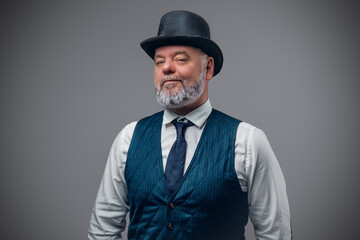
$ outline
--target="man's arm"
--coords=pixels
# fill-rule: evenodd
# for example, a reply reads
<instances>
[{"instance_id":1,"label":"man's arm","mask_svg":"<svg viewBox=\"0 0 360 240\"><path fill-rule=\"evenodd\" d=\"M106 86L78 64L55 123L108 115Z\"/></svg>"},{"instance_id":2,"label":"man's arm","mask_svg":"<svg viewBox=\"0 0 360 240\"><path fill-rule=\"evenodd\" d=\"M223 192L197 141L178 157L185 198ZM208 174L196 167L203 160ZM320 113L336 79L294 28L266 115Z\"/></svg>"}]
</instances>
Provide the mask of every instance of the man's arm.
<instances>
[{"instance_id":1,"label":"man's arm","mask_svg":"<svg viewBox=\"0 0 360 240\"><path fill-rule=\"evenodd\" d=\"M93 210L90 222L90 227L88 233L88 238L91 240L116 240L121 239L121 232L123 232L126 226L126 215L129 209L127 195L127 190L124 172L127 153L133 131L136 124L135 122L126 126L119 134L115 140L111 148L103 176Z\"/></svg>"},{"instance_id":2,"label":"man's arm","mask_svg":"<svg viewBox=\"0 0 360 240\"><path fill-rule=\"evenodd\" d=\"M264 132L255 128L252 135L252 141L250 141L251 161L251 166L248 178L248 197L250 208L250 218L254 226L256 238L260 240L265 239L288 240L292 238L289 207L284 177L275 155Z\"/></svg>"}]
</instances>

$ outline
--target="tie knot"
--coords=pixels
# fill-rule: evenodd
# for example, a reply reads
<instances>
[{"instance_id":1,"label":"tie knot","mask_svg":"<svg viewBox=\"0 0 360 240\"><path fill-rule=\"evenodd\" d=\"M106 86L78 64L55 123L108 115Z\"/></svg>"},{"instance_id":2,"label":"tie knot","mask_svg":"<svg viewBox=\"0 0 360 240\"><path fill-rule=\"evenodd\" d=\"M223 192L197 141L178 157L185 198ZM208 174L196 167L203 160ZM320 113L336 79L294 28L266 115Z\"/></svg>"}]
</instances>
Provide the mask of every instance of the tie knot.
<instances>
[{"instance_id":1,"label":"tie knot","mask_svg":"<svg viewBox=\"0 0 360 240\"><path fill-rule=\"evenodd\" d=\"M175 119L171 122L173 123L175 127L177 132L177 136L179 137L180 136L184 137L185 132L187 128L188 127L194 125L191 121L185 122L180 122Z\"/></svg>"}]
</instances>

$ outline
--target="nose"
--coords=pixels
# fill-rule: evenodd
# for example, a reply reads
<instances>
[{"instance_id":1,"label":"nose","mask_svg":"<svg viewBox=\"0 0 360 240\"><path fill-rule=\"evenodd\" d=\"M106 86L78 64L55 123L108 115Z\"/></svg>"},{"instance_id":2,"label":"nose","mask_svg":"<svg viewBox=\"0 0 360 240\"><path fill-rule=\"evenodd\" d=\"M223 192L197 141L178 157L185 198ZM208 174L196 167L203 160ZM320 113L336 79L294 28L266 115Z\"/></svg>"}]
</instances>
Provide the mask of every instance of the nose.
<instances>
[{"instance_id":1,"label":"nose","mask_svg":"<svg viewBox=\"0 0 360 240\"><path fill-rule=\"evenodd\" d=\"M167 61L163 64L162 69L162 70L164 74L168 74L175 73L175 67L172 61Z\"/></svg>"}]
</instances>

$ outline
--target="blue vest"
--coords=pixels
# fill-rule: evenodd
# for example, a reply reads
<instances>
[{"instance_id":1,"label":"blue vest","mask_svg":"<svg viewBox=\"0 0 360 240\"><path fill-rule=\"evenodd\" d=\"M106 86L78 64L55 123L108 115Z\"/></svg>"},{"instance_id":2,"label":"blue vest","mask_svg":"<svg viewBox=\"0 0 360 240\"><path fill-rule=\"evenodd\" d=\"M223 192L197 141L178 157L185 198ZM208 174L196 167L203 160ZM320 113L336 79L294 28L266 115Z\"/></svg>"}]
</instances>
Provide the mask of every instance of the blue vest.
<instances>
[{"instance_id":1,"label":"blue vest","mask_svg":"<svg viewBox=\"0 0 360 240\"><path fill-rule=\"evenodd\" d=\"M234 153L236 134L239 123L242 122L213 109L206 124L192 160L177 190L172 195L168 191L164 176L161 146L161 132L163 112L157 113L141 120L137 123L128 152L125 172L130 208L130 221L128 233L128 240L152 240L156 239L169 240L176 239L187 240L224 239L228 240L237 239L244 239L244 228L248 220L248 211L247 194L242 191L234 168Z\"/></svg>"}]
</instances>

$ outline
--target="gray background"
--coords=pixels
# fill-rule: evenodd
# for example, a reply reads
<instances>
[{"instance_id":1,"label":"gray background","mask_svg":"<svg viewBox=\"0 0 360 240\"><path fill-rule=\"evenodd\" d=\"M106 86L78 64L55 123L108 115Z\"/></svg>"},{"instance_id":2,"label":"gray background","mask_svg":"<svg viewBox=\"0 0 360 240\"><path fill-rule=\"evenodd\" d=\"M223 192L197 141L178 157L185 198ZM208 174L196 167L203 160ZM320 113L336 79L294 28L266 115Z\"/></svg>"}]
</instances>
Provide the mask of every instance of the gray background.
<instances>
[{"instance_id":1,"label":"gray background","mask_svg":"<svg viewBox=\"0 0 360 240\"><path fill-rule=\"evenodd\" d=\"M356 239L360 234L358 218L360 197L359 156L359 78L360 8L356 1L178 1L90 1L2 1L0 5L0 44L1 170L0 239L86 239L91 211L111 144L118 132L127 124L160 109L153 95L153 63L139 47L139 42L156 34L160 17L169 10L182 9L195 11L206 18L212 30L212 37L222 48L225 58L223 71L210 82L210 98L214 107L259 127L266 132L283 170L287 183L295 239ZM250 223L247 235L252 235Z\"/></svg>"}]
</instances>

